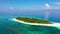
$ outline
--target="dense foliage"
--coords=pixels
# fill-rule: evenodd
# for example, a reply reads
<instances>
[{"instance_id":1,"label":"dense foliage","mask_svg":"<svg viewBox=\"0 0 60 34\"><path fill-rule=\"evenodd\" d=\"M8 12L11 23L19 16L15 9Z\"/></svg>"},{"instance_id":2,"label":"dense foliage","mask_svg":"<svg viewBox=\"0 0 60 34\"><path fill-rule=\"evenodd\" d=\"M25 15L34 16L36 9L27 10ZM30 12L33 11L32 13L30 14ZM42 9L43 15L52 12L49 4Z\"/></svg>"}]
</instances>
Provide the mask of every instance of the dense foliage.
<instances>
[{"instance_id":1,"label":"dense foliage","mask_svg":"<svg viewBox=\"0 0 60 34\"><path fill-rule=\"evenodd\" d=\"M38 23L47 24L51 24L49 21L36 18L32 18L22 17L17 17L16 19L26 22L33 23Z\"/></svg>"}]
</instances>

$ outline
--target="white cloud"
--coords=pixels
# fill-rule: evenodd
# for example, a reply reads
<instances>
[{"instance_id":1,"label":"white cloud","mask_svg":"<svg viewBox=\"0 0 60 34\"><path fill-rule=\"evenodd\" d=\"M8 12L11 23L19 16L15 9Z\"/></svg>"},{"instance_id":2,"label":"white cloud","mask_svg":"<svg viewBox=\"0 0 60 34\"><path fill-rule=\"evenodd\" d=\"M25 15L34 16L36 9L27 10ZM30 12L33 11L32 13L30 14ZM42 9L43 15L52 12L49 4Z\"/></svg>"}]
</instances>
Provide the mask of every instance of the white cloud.
<instances>
[{"instance_id":1,"label":"white cloud","mask_svg":"<svg viewBox=\"0 0 60 34\"><path fill-rule=\"evenodd\" d=\"M45 4L45 8L49 9L50 8L52 7L48 4Z\"/></svg>"},{"instance_id":2,"label":"white cloud","mask_svg":"<svg viewBox=\"0 0 60 34\"><path fill-rule=\"evenodd\" d=\"M55 4L60 5L60 2L53 2L53 4Z\"/></svg>"}]
</instances>

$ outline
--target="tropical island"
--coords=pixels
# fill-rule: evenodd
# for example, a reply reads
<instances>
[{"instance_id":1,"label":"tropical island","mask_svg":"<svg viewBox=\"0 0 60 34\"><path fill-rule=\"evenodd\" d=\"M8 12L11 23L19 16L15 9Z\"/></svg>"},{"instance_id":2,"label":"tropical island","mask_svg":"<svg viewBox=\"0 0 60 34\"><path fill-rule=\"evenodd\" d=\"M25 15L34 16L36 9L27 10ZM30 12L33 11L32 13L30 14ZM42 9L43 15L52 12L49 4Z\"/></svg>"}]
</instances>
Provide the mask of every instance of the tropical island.
<instances>
[{"instance_id":1,"label":"tropical island","mask_svg":"<svg viewBox=\"0 0 60 34\"><path fill-rule=\"evenodd\" d=\"M13 18L12 20L23 24L34 25L46 26L58 27L59 28L60 27L60 23L50 22L47 20L40 19L38 18L34 18L22 17L15 17L17 18Z\"/></svg>"},{"instance_id":2,"label":"tropical island","mask_svg":"<svg viewBox=\"0 0 60 34\"><path fill-rule=\"evenodd\" d=\"M47 20L37 19L39 18L34 18L22 17L16 17L16 19L22 21L30 23L36 23L47 24L53 24L51 23Z\"/></svg>"}]
</instances>

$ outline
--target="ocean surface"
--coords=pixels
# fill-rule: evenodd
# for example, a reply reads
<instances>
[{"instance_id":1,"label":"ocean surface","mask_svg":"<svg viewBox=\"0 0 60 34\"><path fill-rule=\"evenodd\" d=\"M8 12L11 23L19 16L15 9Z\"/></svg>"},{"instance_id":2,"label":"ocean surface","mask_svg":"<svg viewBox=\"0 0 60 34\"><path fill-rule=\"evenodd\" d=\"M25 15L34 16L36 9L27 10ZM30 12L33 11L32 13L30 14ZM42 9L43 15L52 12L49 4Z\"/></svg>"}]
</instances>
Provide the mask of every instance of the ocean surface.
<instances>
[{"instance_id":1,"label":"ocean surface","mask_svg":"<svg viewBox=\"0 0 60 34\"><path fill-rule=\"evenodd\" d=\"M30 17L37 18L44 19L48 20L52 22L60 23L60 10L42 10L44 11L40 10L38 10L32 11L34 10L29 10L25 11L27 10L23 11L24 10L20 11L0 11L0 34L60 34L60 26L59 28L46 26L39 26L33 25L23 24L12 20L12 18L21 17L22 16L26 17Z\"/></svg>"}]
</instances>

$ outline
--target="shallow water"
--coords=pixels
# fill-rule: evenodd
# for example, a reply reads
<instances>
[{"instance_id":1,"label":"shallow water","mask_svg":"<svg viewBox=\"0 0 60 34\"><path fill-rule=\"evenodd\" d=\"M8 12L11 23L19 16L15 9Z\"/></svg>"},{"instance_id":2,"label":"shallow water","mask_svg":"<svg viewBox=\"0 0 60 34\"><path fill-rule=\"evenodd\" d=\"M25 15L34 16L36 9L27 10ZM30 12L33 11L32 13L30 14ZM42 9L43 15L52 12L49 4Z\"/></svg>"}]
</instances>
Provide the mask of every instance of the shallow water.
<instances>
[{"instance_id":1,"label":"shallow water","mask_svg":"<svg viewBox=\"0 0 60 34\"><path fill-rule=\"evenodd\" d=\"M33 10L30 10L26 11L0 11L0 34L60 34L60 27L57 28L55 27L42 26L36 26L24 24L17 22L16 22L11 19L19 16L21 16L34 17L35 18L46 19L52 22L56 22L60 23L60 15L59 17L60 13L60 10L46 10L48 11L44 10L43 11L41 10L42 11L38 10L32 11ZM47 18L44 17L46 16L45 13L48 12L49 14Z\"/></svg>"},{"instance_id":2,"label":"shallow water","mask_svg":"<svg viewBox=\"0 0 60 34\"><path fill-rule=\"evenodd\" d=\"M20 23L18 22L13 21L12 18L15 18L17 16L1 16L0 19L0 34L60 34L60 29L54 27L42 26L29 25Z\"/></svg>"}]
</instances>

